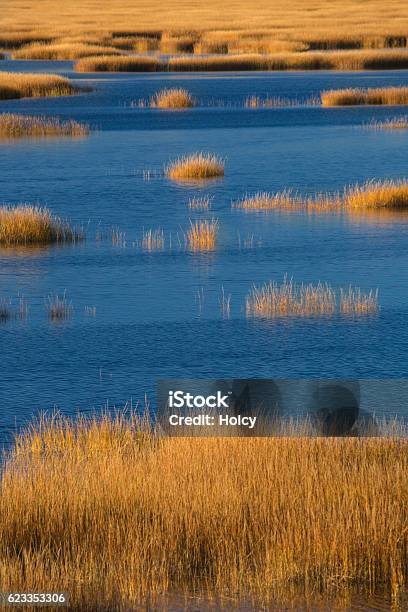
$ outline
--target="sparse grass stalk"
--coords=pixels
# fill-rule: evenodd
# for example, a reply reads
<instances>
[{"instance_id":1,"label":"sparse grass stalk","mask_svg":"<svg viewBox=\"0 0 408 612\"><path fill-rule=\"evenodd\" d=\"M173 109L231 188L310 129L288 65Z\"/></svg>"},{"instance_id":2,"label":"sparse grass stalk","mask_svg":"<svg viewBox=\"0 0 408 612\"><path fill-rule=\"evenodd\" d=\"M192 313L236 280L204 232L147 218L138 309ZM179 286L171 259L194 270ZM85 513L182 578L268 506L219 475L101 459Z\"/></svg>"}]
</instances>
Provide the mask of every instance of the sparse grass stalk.
<instances>
[{"instance_id":1,"label":"sparse grass stalk","mask_svg":"<svg viewBox=\"0 0 408 612\"><path fill-rule=\"evenodd\" d=\"M216 155L199 152L197 153L179 158L167 165L165 172L168 178L175 180L198 180L215 178L224 176L224 161Z\"/></svg>"},{"instance_id":2,"label":"sparse grass stalk","mask_svg":"<svg viewBox=\"0 0 408 612\"><path fill-rule=\"evenodd\" d=\"M382 121L373 119L368 123L364 127L375 130L403 130L408 129L408 116L397 116L383 120Z\"/></svg>"},{"instance_id":3,"label":"sparse grass stalk","mask_svg":"<svg viewBox=\"0 0 408 612\"><path fill-rule=\"evenodd\" d=\"M164 231L160 228L155 230L151 229L143 231L142 244L142 248L148 252L161 251L165 248L165 242Z\"/></svg>"},{"instance_id":4,"label":"sparse grass stalk","mask_svg":"<svg viewBox=\"0 0 408 612\"><path fill-rule=\"evenodd\" d=\"M0 138L42 137L55 136L61 136L82 137L89 134L89 127L86 125L73 120L64 121L56 118L41 116L34 116L5 113L0 114Z\"/></svg>"},{"instance_id":5,"label":"sparse grass stalk","mask_svg":"<svg viewBox=\"0 0 408 612\"><path fill-rule=\"evenodd\" d=\"M189 199L188 206L191 210L198 210L196 211L205 210L209 210L211 207L212 198L210 196L206 195L201 197L195 196Z\"/></svg>"},{"instance_id":6,"label":"sparse grass stalk","mask_svg":"<svg viewBox=\"0 0 408 612\"><path fill-rule=\"evenodd\" d=\"M53 295L49 295L46 301L46 309L50 320L55 321L62 321L67 319L72 316L74 311L72 303L67 299L65 290L62 296L60 296L57 294Z\"/></svg>"},{"instance_id":7,"label":"sparse grass stalk","mask_svg":"<svg viewBox=\"0 0 408 612\"><path fill-rule=\"evenodd\" d=\"M396 592L407 584L408 570L407 498L408 443L402 428L384 438L332 438L296 437L296 427L276 438L160 438L136 415L119 413L115 416L71 421L58 416L43 420L18 439L2 471L0 497L0 561L2 589L26 592L35 584L38 592L51 592L56 584L70 595L70 608L135 608L146 602L154 606L158 595L182 592L230 596L260 598L265 608L276 599L287 608L298 595L312 601L319 584L319 596L383 589Z\"/></svg>"},{"instance_id":8,"label":"sparse grass stalk","mask_svg":"<svg viewBox=\"0 0 408 612\"><path fill-rule=\"evenodd\" d=\"M190 228L186 234L186 239L188 247L195 252L202 251L212 251L216 248L218 229L218 220L214 219L210 220L200 220L193 223L190 219Z\"/></svg>"},{"instance_id":9,"label":"sparse grass stalk","mask_svg":"<svg viewBox=\"0 0 408 612\"><path fill-rule=\"evenodd\" d=\"M19 205L14 207L10 206L6 206L0 207L0 245L8 246L21 245L40 245L56 243L70 243L78 241L84 238L84 234L80 229L74 228L66 221L55 215L48 208L31 205Z\"/></svg>"},{"instance_id":10,"label":"sparse grass stalk","mask_svg":"<svg viewBox=\"0 0 408 612\"><path fill-rule=\"evenodd\" d=\"M60 96L71 95L78 93L79 89L71 84L67 78L61 76L55 75L27 73L0 72L0 99L8 99L30 97Z\"/></svg>"}]
</instances>

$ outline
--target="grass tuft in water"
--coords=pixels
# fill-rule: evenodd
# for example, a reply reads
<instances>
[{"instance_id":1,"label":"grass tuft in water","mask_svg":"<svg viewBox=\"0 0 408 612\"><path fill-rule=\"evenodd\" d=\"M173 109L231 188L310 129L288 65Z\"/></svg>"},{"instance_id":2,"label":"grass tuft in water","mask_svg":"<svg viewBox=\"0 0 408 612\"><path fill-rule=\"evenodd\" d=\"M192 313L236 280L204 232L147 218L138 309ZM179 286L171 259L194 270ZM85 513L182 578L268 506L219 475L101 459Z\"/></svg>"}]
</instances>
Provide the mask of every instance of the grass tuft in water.
<instances>
[{"instance_id":1,"label":"grass tuft in water","mask_svg":"<svg viewBox=\"0 0 408 612\"><path fill-rule=\"evenodd\" d=\"M246 313L248 317L271 318L286 316L298 316L305 317L327 315L334 315L338 310L338 301L336 292L329 284L320 282L315 285L311 284L298 284L285 277L282 283L272 282L266 283L260 287L253 287L246 299ZM366 294L358 288L350 288L346 291L340 289L339 304L339 311L343 314L354 314L359 315L378 313L378 291L371 291Z\"/></svg>"},{"instance_id":2,"label":"grass tuft in water","mask_svg":"<svg viewBox=\"0 0 408 612\"><path fill-rule=\"evenodd\" d=\"M363 126L370 129L379 130L403 130L408 129L408 116L397 116L380 121L373 119L368 123Z\"/></svg>"},{"instance_id":3,"label":"grass tuft in water","mask_svg":"<svg viewBox=\"0 0 408 612\"><path fill-rule=\"evenodd\" d=\"M68 319L72 317L74 311L72 303L68 301L65 290L62 296L55 294L49 295L46 301L46 308L48 316L51 321L62 321Z\"/></svg>"},{"instance_id":4,"label":"grass tuft in water","mask_svg":"<svg viewBox=\"0 0 408 612\"><path fill-rule=\"evenodd\" d=\"M48 137L53 136L59 136L82 137L89 134L89 126L74 120L68 120L64 121L57 118L53 118L42 116L37 116L23 115L8 113L4 113L0 115L0 138Z\"/></svg>"},{"instance_id":5,"label":"grass tuft in water","mask_svg":"<svg viewBox=\"0 0 408 612\"><path fill-rule=\"evenodd\" d=\"M212 251L216 248L218 229L218 220L214 219L210 220L200 220L193 223L190 219L190 229L187 231L186 236L187 246L195 252L202 251Z\"/></svg>"},{"instance_id":6,"label":"grass tuft in water","mask_svg":"<svg viewBox=\"0 0 408 612\"><path fill-rule=\"evenodd\" d=\"M168 88L160 91L151 97L149 104L151 108L166 109L182 109L194 107L196 103L192 95L185 88Z\"/></svg>"},{"instance_id":7,"label":"grass tuft in water","mask_svg":"<svg viewBox=\"0 0 408 612\"><path fill-rule=\"evenodd\" d=\"M168 178L175 180L199 180L215 178L224 176L224 161L216 155L199 152L188 156L181 157L168 164L165 169L165 173Z\"/></svg>"},{"instance_id":8,"label":"grass tuft in water","mask_svg":"<svg viewBox=\"0 0 408 612\"><path fill-rule=\"evenodd\" d=\"M408 87L384 87L382 88L373 88L363 89L353 88L334 90L329 90L321 93L321 99L322 105L326 107L337 106L366 105L408 105Z\"/></svg>"},{"instance_id":9,"label":"grass tuft in water","mask_svg":"<svg viewBox=\"0 0 408 612\"><path fill-rule=\"evenodd\" d=\"M346 207L357 209L374 208L404 209L408 208L408 181L404 180L387 180L383 181L368 181L361 185L357 185L347 188L344 195L344 202Z\"/></svg>"},{"instance_id":10,"label":"grass tuft in water","mask_svg":"<svg viewBox=\"0 0 408 612\"><path fill-rule=\"evenodd\" d=\"M72 243L84 239L83 231L73 227L67 222L52 213L48 208L31 205L23 205L14 206L6 206L0 207L0 244L5 246L20 245L42 245L56 243Z\"/></svg>"}]
</instances>

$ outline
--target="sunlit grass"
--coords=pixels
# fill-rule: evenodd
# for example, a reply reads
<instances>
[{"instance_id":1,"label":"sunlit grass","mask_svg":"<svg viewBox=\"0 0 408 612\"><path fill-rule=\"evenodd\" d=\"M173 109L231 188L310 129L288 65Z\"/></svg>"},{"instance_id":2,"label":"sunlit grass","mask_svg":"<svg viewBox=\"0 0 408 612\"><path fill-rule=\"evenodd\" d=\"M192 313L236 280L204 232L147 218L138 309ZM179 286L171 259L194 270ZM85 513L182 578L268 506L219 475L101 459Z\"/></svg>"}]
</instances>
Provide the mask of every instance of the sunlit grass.
<instances>
[{"instance_id":1,"label":"sunlit grass","mask_svg":"<svg viewBox=\"0 0 408 612\"><path fill-rule=\"evenodd\" d=\"M201 220L194 222L190 221L190 227L186 234L187 245L191 250L196 252L201 251L211 251L215 250L217 242L218 226L218 220L213 219L211 220Z\"/></svg>"},{"instance_id":2,"label":"sunlit grass","mask_svg":"<svg viewBox=\"0 0 408 612\"><path fill-rule=\"evenodd\" d=\"M268 319L285 316L309 317L313 316L332 315L339 311L343 314L370 314L378 312L378 291L371 291L367 294L357 288L350 288L346 291L341 290L338 297L335 291L328 283L306 284L297 284L291 279L285 277L282 283L272 282L266 283L260 287L253 286L246 299L246 313L248 317L264 318Z\"/></svg>"},{"instance_id":3,"label":"sunlit grass","mask_svg":"<svg viewBox=\"0 0 408 612\"><path fill-rule=\"evenodd\" d=\"M86 125L73 120L64 121L57 118L53 118L42 116L37 116L23 115L8 113L2 113L0 116L0 138L44 137L58 136L82 137L89 134L89 127Z\"/></svg>"},{"instance_id":4,"label":"sunlit grass","mask_svg":"<svg viewBox=\"0 0 408 612\"><path fill-rule=\"evenodd\" d=\"M130 412L116 416L72 421L58 417L45 419L18 439L2 471L0 495L0 565L3 590L27 592L35 584L38 592L52 592L56 583L61 591L69 592L71 608L105 609L132 608L147 602L155 607L155 596L177 592L200 593L204 589L209 596L259 597L268 610L276 597L283 609L292 605L295 596L315 597L318 583L320 597L342 592L385 590L396 594L408 579L407 486L408 444L402 427L384 438L314 438L284 427L279 438L171 438L154 435L148 424Z\"/></svg>"},{"instance_id":5,"label":"sunlit grass","mask_svg":"<svg viewBox=\"0 0 408 612\"><path fill-rule=\"evenodd\" d=\"M20 205L15 207L9 206L4 206L0 207L0 245L6 246L25 245L40 245L58 243L75 242L82 239L83 235L82 231L72 227L69 223L54 215L46 208L30 205Z\"/></svg>"},{"instance_id":6,"label":"sunlit grass","mask_svg":"<svg viewBox=\"0 0 408 612\"><path fill-rule=\"evenodd\" d=\"M168 88L160 91L151 97L149 106L153 108L166 109L180 109L195 107L195 100L191 94L185 88Z\"/></svg>"},{"instance_id":7,"label":"sunlit grass","mask_svg":"<svg viewBox=\"0 0 408 612\"><path fill-rule=\"evenodd\" d=\"M56 42L49 44L34 44L23 47L13 52L11 56L15 59L29 59L52 60L69 60L92 56L97 56L120 55L121 52L117 49L108 46L92 45L79 42Z\"/></svg>"},{"instance_id":8,"label":"sunlit grass","mask_svg":"<svg viewBox=\"0 0 408 612\"><path fill-rule=\"evenodd\" d=\"M66 78L58 75L29 73L0 72L0 99L8 99L30 97L61 96L71 95L76 93L80 90Z\"/></svg>"},{"instance_id":9,"label":"sunlit grass","mask_svg":"<svg viewBox=\"0 0 408 612\"><path fill-rule=\"evenodd\" d=\"M316 212L321 211L328 211L338 209L342 204L342 200L339 194L318 193L312 196L303 196L291 189L287 189L279 192L257 192L252 195L246 195L240 200L233 202L232 207L252 211L284 210L289 211L302 209Z\"/></svg>"},{"instance_id":10,"label":"sunlit grass","mask_svg":"<svg viewBox=\"0 0 408 612\"><path fill-rule=\"evenodd\" d=\"M215 178L224 176L224 161L216 155L199 152L179 158L174 161L169 163L165 169L166 176L171 179L176 180L198 180Z\"/></svg>"},{"instance_id":11,"label":"sunlit grass","mask_svg":"<svg viewBox=\"0 0 408 612\"><path fill-rule=\"evenodd\" d=\"M363 315L377 313L379 309L378 298L378 290L372 290L367 293L362 292L360 288L349 287L347 290L340 289L339 304L340 311L342 314Z\"/></svg>"},{"instance_id":12,"label":"sunlit grass","mask_svg":"<svg viewBox=\"0 0 408 612\"><path fill-rule=\"evenodd\" d=\"M322 92L321 97L322 105L327 107L332 106L367 105L408 105L408 87L384 87L382 88L372 88L364 89L354 88L334 90Z\"/></svg>"},{"instance_id":13,"label":"sunlit grass","mask_svg":"<svg viewBox=\"0 0 408 612\"><path fill-rule=\"evenodd\" d=\"M159 70L161 65L157 58L149 56L110 56L89 57L78 60L75 64L75 70L78 72L152 72Z\"/></svg>"},{"instance_id":14,"label":"sunlit grass","mask_svg":"<svg viewBox=\"0 0 408 612\"><path fill-rule=\"evenodd\" d=\"M387 180L383 181L368 181L361 185L355 185L345 190L344 201L346 207L364 210L366 208L378 208L401 209L408 208L408 181L404 180Z\"/></svg>"}]
</instances>

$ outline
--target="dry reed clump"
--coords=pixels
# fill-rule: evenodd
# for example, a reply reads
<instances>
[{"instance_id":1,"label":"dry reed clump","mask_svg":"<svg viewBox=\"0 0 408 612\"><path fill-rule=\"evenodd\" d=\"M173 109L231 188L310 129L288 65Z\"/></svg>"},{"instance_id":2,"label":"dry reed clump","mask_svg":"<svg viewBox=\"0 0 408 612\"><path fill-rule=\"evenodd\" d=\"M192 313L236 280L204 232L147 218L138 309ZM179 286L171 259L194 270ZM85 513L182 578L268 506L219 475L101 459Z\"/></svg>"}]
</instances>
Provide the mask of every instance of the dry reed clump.
<instances>
[{"instance_id":1,"label":"dry reed clump","mask_svg":"<svg viewBox=\"0 0 408 612\"><path fill-rule=\"evenodd\" d=\"M192 95L185 88L168 88L160 91L150 98L149 104L151 108L166 109L183 109L195 106L196 102Z\"/></svg>"},{"instance_id":2,"label":"dry reed clump","mask_svg":"<svg viewBox=\"0 0 408 612\"><path fill-rule=\"evenodd\" d=\"M202 251L212 251L216 248L218 229L218 220L214 219L210 220L200 220L193 223L190 219L190 228L186 234L186 241L188 248L195 252Z\"/></svg>"},{"instance_id":3,"label":"dry reed clump","mask_svg":"<svg viewBox=\"0 0 408 612\"><path fill-rule=\"evenodd\" d=\"M321 97L322 105L326 107L337 106L362 105L404 105L408 104L408 87L386 87L382 88L355 89L351 88L347 89L333 90L322 92Z\"/></svg>"},{"instance_id":4,"label":"dry reed clump","mask_svg":"<svg viewBox=\"0 0 408 612\"><path fill-rule=\"evenodd\" d=\"M357 185L347 188L344 195L344 202L346 207L357 209L375 208L403 209L408 208L408 181L404 180L388 180L384 181L368 181L361 185Z\"/></svg>"},{"instance_id":5,"label":"dry reed clump","mask_svg":"<svg viewBox=\"0 0 408 612\"><path fill-rule=\"evenodd\" d=\"M363 126L370 129L379 130L403 130L408 129L408 116L397 116L380 121L373 119L368 123Z\"/></svg>"},{"instance_id":6,"label":"dry reed clump","mask_svg":"<svg viewBox=\"0 0 408 612\"><path fill-rule=\"evenodd\" d=\"M286 316L310 316L333 315L337 312L337 297L336 292L328 283L308 284L297 284L285 277L282 283L270 282L260 287L253 287L246 299L246 313L248 317L271 318ZM350 287L348 291L340 290L339 303L339 311L343 314L373 314L379 311L378 300L378 291L370 291L367 295L359 289Z\"/></svg>"},{"instance_id":7,"label":"dry reed clump","mask_svg":"<svg viewBox=\"0 0 408 612\"><path fill-rule=\"evenodd\" d=\"M51 118L43 116L32 116L7 113L2 113L0 116L0 138L42 137L58 136L82 137L89 134L89 126L73 120L64 121L57 118Z\"/></svg>"},{"instance_id":8,"label":"dry reed clump","mask_svg":"<svg viewBox=\"0 0 408 612\"><path fill-rule=\"evenodd\" d=\"M19 245L39 245L57 243L71 243L83 239L83 232L74 228L67 222L57 216L53 215L49 209L30 205L20 205L15 207L7 206L0 207L0 245L8 246Z\"/></svg>"},{"instance_id":9,"label":"dry reed clump","mask_svg":"<svg viewBox=\"0 0 408 612\"><path fill-rule=\"evenodd\" d=\"M81 59L76 62L74 67L77 72L153 72L161 70L161 63L157 58L148 56L116 56L106 56L88 57Z\"/></svg>"},{"instance_id":10,"label":"dry reed clump","mask_svg":"<svg viewBox=\"0 0 408 612\"><path fill-rule=\"evenodd\" d=\"M61 96L72 95L79 92L79 88L72 85L68 79L64 77L50 74L0 72L0 99L8 99L30 97Z\"/></svg>"},{"instance_id":11,"label":"dry reed clump","mask_svg":"<svg viewBox=\"0 0 408 612\"><path fill-rule=\"evenodd\" d=\"M27 592L34 587L40 592L51 592L57 583L60 590L68 592L72 609L126 609L153 604L160 595L184 592L219 597L259 598L267 609L279 600L281 609L291 605L297 596L312 598L336 593L373 592L380 588L395 594L407 584L408 572L407 494L408 444L406 438L327 438L299 437L249 438L161 438L135 416L119 413L114 416L74 421L56 417L43 421L18 438L2 470L0 496L0 562L2 590Z\"/></svg>"},{"instance_id":12,"label":"dry reed clump","mask_svg":"<svg viewBox=\"0 0 408 612\"><path fill-rule=\"evenodd\" d=\"M160 251L164 250L165 245L165 241L164 232L161 228L155 230L151 229L143 231L142 242L142 248L147 251L150 252Z\"/></svg>"},{"instance_id":13,"label":"dry reed clump","mask_svg":"<svg viewBox=\"0 0 408 612\"><path fill-rule=\"evenodd\" d=\"M224 161L216 155L199 152L179 158L168 164L165 169L165 173L167 177L173 180L201 180L215 178L224 176Z\"/></svg>"},{"instance_id":14,"label":"dry reed clump","mask_svg":"<svg viewBox=\"0 0 408 612\"><path fill-rule=\"evenodd\" d=\"M114 56L122 54L119 50L112 47L86 44L79 42L71 42L66 43L36 44L23 47L13 52L12 55L13 59L26 59L55 60L72 60L92 56L103 56L112 55Z\"/></svg>"}]
</instances>

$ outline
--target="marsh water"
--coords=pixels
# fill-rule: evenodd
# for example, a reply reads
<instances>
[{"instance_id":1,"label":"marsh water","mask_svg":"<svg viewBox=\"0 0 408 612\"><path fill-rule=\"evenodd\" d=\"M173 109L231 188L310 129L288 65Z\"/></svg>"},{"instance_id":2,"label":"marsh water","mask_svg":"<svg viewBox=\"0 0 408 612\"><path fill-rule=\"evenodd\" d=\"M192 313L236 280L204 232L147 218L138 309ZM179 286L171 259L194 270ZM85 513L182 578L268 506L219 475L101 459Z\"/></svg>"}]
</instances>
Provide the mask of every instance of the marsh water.
<instances>
[{"instance_id":1,"label":"marsh water","mask_svg":"<svg viewBox=\"0 0 408 612\"><path fill-rule=\"evenodd\" d=\"M2 101L0 110L77 119L91 124L91 135L80 139L23 140L0 143L0 201L9 204L38 203L86 229L86 240L73 246L0 250L0 298L17 306L21 295L28 306L27 317L7 319L0 327L1 381L0 388L0 433L2 441L40 411L58 409L67 414L144 402L146 394L153 405L156 381L161 378L329 378L400 379L406 376L408 345L408 215L377 215L351 216L337 213L307 214L301 211L257 213L233 209L230 204L249 192L291 189L303 194L341 190L344 186L369 179L402 178L407 174L408 142L407 131L371 130L363 126L372 120L404 114L403 109L387 107L323 108L312 105L250 110L243 106L248 95L275 96L304 101L331 87L408 85L408 72L332 73L119 74L77 75L69 62L3 61L2 70L64 73L94 90L74 97ZM281 281L285 275L299 282L325 281L336 287L358 286L365 290L378 288L381 311L369 317L290 318L268 321L246 319L244 301L252 285L271 280ZM202 185L173 183L164 177L163 168L170 159L203 150L225 157L225 178ZM186 86L199 101L197 108L173 113L131 105L167 86ZM183 236L191 221L200 218L218 218L219 238L216 252L196 254L184 249ZM57 323L49 320L46 307L47 296L64 293L74 309L71 317ZM161 252L146 252L141 245L143 230L162 228L166 246ZM190 197L209 195L211 211L195 211L187 208ZM406 405L377 407L386 414L408 415ZM222 292L231 298L229 314L220 307Z\"/></svg>"}]
</instances>

